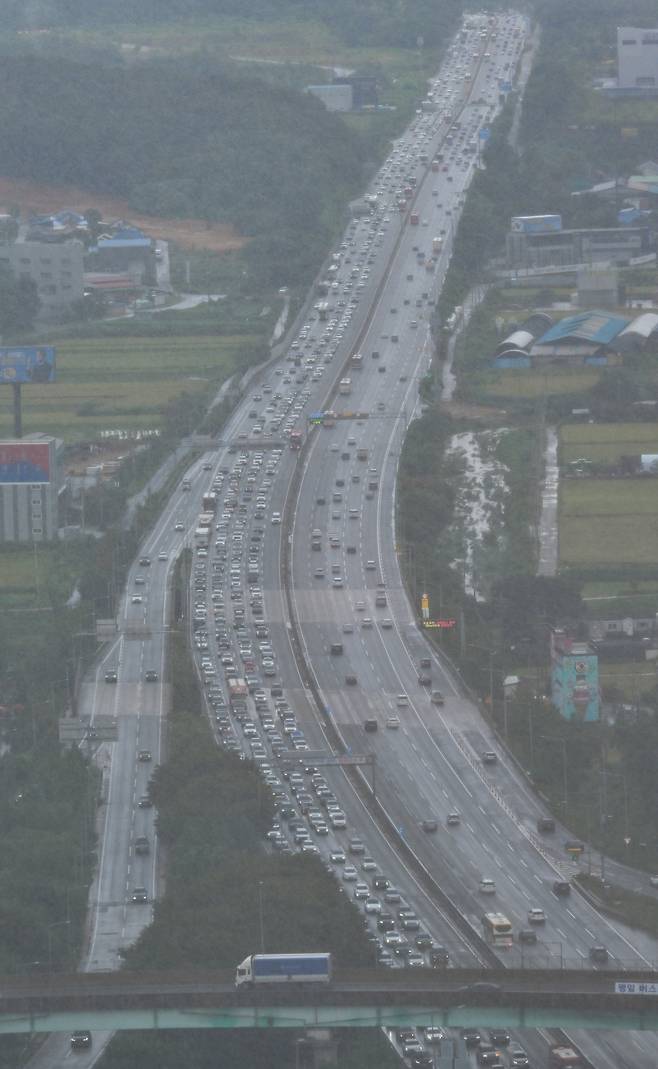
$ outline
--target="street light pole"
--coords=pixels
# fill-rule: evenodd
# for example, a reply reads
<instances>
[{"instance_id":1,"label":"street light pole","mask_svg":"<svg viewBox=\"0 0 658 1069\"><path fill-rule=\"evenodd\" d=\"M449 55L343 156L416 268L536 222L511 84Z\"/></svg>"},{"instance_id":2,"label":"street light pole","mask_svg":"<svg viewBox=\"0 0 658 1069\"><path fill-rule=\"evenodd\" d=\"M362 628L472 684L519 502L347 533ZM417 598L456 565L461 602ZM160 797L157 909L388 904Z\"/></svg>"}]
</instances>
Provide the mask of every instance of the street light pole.
<instances>
[{"instance_id":1,"label":"street light pole","mask_svg":"<svg viewBox=\"0 0 658 1069\"><path fill-rule=\"evenodd\" d=\"M565 816L568 808L568 790L567 771L566 740L560 737L548 737L541 734L540 739L561 745L562 749L563 777L563 804Z\"/></svg>"},{"instance_id":2,"label":"street light pole","mask_svg":"<svg viewBox=\"0 0 658 1069\"><path fill-rule=\"evenodd\" d=\"M258 895L259 917L260 933L261 953L265 954L264 916L263 915L263 901L262 894L263 882L258 880Z\"/></svg>"},{"instance_id":3,"label":"street light pole","mask_svg":"<svg viewBox=\"0 0 658 1069\"><path fill-rule=\"evenodd\" d=\"M48 946L48 969L49 973L52 973L52 929L59 926L69 926L70 922L67 918L65 920L54 922L46 926L47 930Z\"/></svg>"}]
</instances>

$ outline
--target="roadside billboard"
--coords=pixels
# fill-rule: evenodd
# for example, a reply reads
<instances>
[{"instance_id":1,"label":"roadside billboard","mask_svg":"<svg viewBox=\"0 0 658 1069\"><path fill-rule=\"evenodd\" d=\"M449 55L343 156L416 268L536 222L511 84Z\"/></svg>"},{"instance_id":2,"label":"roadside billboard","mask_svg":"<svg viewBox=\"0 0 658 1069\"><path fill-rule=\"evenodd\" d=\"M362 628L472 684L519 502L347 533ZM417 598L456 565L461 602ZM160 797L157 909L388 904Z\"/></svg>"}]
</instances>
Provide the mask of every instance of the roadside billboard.
<instances>
[{"instance_id":1,"label":"roadside billboard","mask_svg":"<svg viewBox=\"0 0 658 1069\"><path fill-rule=\"evenodd\" d=\"M55 381L56 376L55 359L55 348L51 346L35 347L0 347L0 384L41 384Z\"/></svg>"},{"instance_id":2,"label":"roadside billboard","mask_svg":"<svg viewBox=\"0 0 658 1069\"><path fill-rule=\"evenodd\" d=\"M0 485L50 483L50 462L49 458L50 448L48 443L16 440L0 441Z\"/></svg>"}]
</instances>

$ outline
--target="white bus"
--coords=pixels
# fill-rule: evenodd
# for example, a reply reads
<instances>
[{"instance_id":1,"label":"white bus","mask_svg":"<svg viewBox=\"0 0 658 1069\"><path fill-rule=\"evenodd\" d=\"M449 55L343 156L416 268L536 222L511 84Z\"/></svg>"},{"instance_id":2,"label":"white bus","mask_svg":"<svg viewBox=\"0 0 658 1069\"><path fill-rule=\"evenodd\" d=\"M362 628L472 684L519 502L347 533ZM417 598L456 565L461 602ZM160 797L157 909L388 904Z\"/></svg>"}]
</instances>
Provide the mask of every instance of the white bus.
<instances>
[{"instance_id":1,"label":"white bus","mask_svg":"<svg viewBox=\"0 0 658 1069\"><path fill-rule=\"evenodd\" d=\"M485 913L482 918L483 933L485 938L490 945L501 948L510 948L513 944L513 932L512 925L508 918L500 913Z\"/></svg>"}]
</instances>

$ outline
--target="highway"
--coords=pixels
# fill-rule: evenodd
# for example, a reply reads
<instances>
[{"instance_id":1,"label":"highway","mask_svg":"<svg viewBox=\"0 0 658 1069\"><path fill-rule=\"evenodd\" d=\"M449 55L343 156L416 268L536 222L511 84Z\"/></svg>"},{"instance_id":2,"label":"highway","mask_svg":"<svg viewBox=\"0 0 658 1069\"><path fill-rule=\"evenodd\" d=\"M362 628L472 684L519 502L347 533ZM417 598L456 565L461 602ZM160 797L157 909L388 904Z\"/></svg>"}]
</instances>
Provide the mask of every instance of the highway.
<instances>
[{"instance_id":1,"label":"highway","mask_svg":"<svg viewBox=\"0 0 658 1069\"><path fill-rule=\"evenodd\" d=\"M199 1011L213 1011L212 1025L219 1027L254 1027L254 1014L271 1017L276 1026L299 1028L302 1021L319 1024L371 1027L397 1022L435 1024L451 1028L468 1025L474 1019L525 1027L540 1023L545 1027L577 1022L599 1028L608 1024L617 1029L655 1027L658 1015L655 995L618 993L609 978L590 971L491 970L485 983L477 970L448 970L434 971L338 970L329 983L300 985L286 982L236 988L234 972L112 973L82 977L59 974L53 980L0 977L0 1033L69 1029L72 1013L80 1023L96 1028L106 1019L117 1029L199 1027ZM656 989L656 974L642 974L644 986Z\"/></svg>"},{"instance_id":2,"label":"highway","mask_svg":"<svg viewBox=\"0 0 658 1069\"><path fill-rule=\"evenodd\" d=\"M272 830L269 848L319 854L333 869L348 894L378 871L392 884L378 897L370 884L368 920L376 960L393 968L429 964L429 948L416 948L417 929L396 917L397 943L377 925L380 914L407 906L434 944L445 946L451 965L486 964L481 939L467 937L454 918L460 912L482 937L481 915L493 908L508 915L515 933L528 926L528 908L546 913L535 944L497 951L506 963L543 967L588 966L592 946L605 946L613 970L647 968L656 956L654 943L605 920L577 893L557 899L552 883L571 874L558 844L540 840L535 829L541 807L445 664L428 650L403 590L395 547L394 509L397 462L405 429L418 412L418 383L430 361L429 317L449 262L455 226L477 161L479 138L499 107L499 82L511 80L523 45L524 21L506 13L493 20L472 15L462 40L453 45L428 99L371 184L372 211L354 219L324 267L327 311L316 309L292 341L284 358L255 377L250 393L221 434L224 445L197 460L142 547L128 580L115 638L80 695L80 715L92 725L105 715L119 720L118 742L100 744L94 755L106 778L99 867L92 891L86 971L116 969L121 953L150 921L153 901L164 887L148 785L152 768L166 758L166 715L170 698L165 658L171 572L181 548L196 545L189 606L198 666L218 744L253 757L276 795L283 816ZM286 759L334 750L337 738L344 752L376 754L377 821L342 767L302 774L304 790L292 781ZM196 536L203 495L212 488L218 501L207 549ZM54 1037L31 1065L51 1069L70 1058L65 1042ZM331 427L308 428L310 412L367 412L367 418L337 419ZM634 1066L656 1066L648 1039L634 1039ZM249 682L249 697L230 706L229 680L240 676ZM437 900L418 873L424 867L453 905ZM419 658L431 657L432 688L419 686ZM307 437L301 452L275 445L296 431ZM601 1069L614 1063L594 1038L590 1058ZM282 558L290 569L292 622L282 581ZM76 1064L92 1064L102 1039L92 1052L75 1053ZM397 847L397 835L418 858L414 866ZM494 879L495 895L481 893L480 879ZM334 394L337 381L350 377L349 393ZM498 752L496 766L482 764L484 751ZM311 549L311 531L321 531L321 550ZM446 696L442 707L430 701L431 688ZM136 853L136 840L146 837L148 853ZM437 820L436 832L423 831L422 821ZM365 720L376 720L378 731L364 733ZM363 851L350 850L354 836L363 840ZM631 1064L612 1046L617 1065ZM447 825L451 812L459 812L459 824ZM346 364L358 348L361 364ZM310 683L324 706L320 716Z\"/></svg>"}]
</instances>

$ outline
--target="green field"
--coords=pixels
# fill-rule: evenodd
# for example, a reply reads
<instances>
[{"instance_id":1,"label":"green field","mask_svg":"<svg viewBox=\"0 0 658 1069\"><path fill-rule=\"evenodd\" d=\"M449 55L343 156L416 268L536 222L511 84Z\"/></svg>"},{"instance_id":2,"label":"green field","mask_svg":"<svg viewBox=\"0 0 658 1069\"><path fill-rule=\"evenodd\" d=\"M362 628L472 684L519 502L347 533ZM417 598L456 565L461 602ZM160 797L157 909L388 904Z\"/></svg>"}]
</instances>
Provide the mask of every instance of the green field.
<instances>
[{"instance_id":1,"label":"green field","mask_svg":"<svg viewBox=\"0 0 658 1069\"><path fill-rule=\"evenodd\" d=\"M373 63L397 67L405 55L405 49L356 47L348 45L324 23L311 17L297 18L235 18L219 15L215 18L203 17L182 18L145 25L104 26L102 31L76 29L69 31L72 38L82 43L104 47L109 42L130 56L131 51L148 50L155 55L182 55L200 51L235 60L242 66L262 61L264 78L270 76L266 66L289 64L307 67L330 64L355 67ZM418 67L418 53L408 51L409 66Z\"/></svg>"},{"instance_id":2,"label":"green field","mask_svg":"<svg viewBox=\"0 0 658 1069\"><path fill-rule=\"evenodd\" d=\"M72 591L79 572L79 562L76 566L75 556L62 545L38 545L34 548L27 549L4 545L0 556L0 611L6 613L18 608L29 611L38 607L47 612L50 607L49 591L53 583L65 598Z\"/></svg>"},{"instance_id":3,"label":"green field","mask_svg":"<svg viewBox=\"0 0 658 1069\"><path fill-rule=\"evenodd\" d=\"M599 676L601 688L614 687L619 693L622 701L633 702L647 693L654 692L658 684L655 661L633 663L612 663L602 662L599 666Z\"/></svg>"},{"instance_id":4,"label":"green field","mask_svg":"<svg viewBox=\"0 0 658 1069\"><path fill-rule=\"evenodd\" d=\"M617 598L638 598L654 596L658 599L658 580L628 580L592 581L584 583L581 592L583 598L594 603L606 599L612 601Z\"/></svg>"},{"instance_id":5,"label":"green field","mask_svg":"<svg viewBox=\"0 0 658 1069\"><path fill-rule=\"evenodd\" d=\"M637 455L641 453L658 453L658 422L645 423L583 424L570 424L562 426L560 430L560 461L564 464L580 458L587 459L593 462L615 462L623 455Z\"/></svg>"},{"instance_id":6,"label":"green field","mask_svg":"<svg viewBox=\"0 0 658 1069\"><path fill-rule=\"evenodd\" d=\"M658 481L637 479L592 479L564 481L560 489L559 516L559 553L561 566L644 564L658 564Z\"/></svg>"},{"instance_id":7,"label":"green field","mask_svg":"<svg viewBox=\"0 0 658 1069\"><path fill-rule=\"evenodd\" d=\"M494 380L485 387L485 394L494 397L531 398L558 394L579 393L590 389L599 381L599 372L579 370L550 373L528 369L520 369L497 372Z\"/></svg>"},{"instance_id":8,"label":"green field","mask_svg":"<svg viewBox=\"0 0 658 1069\"><path fill-rule=\"evenodd\" d=\"M57 383L41 386L28 386L22 391L24 433L39 431L61 438L67 443L98 437L100 431L115 429L136 430L162 427L165 406L183 393L205 393L209 401L223 381L241 365L241 352L263 341L257 334L225 337L189 336L166 338L123 338L64 340L57 343ZM7 390L5 405L0 410L0 435L11 436L13 432L11 398Z\"/></svg>"}]
</instances>

